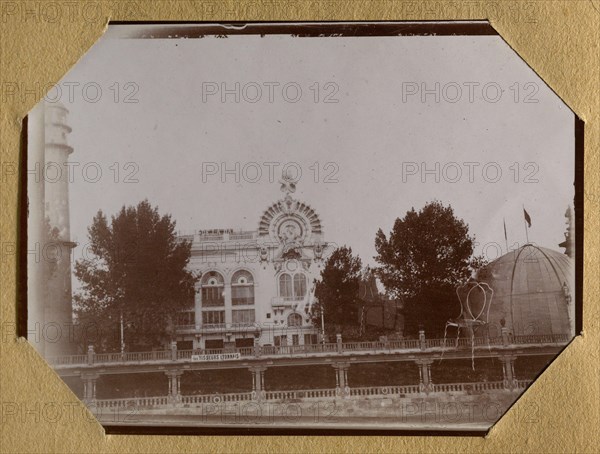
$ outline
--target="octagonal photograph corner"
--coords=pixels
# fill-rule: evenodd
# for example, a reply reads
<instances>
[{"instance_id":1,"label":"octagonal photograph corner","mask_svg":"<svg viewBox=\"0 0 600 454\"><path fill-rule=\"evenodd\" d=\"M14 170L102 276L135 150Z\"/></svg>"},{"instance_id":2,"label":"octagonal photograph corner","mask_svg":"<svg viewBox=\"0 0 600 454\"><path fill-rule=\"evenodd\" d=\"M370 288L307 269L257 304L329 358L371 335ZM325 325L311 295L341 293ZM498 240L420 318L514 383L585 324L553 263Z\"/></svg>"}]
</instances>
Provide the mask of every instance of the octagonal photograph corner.
<instances>
[{"instance_id":1,"label":"octagonal photograph corner","mask_svg":"<svg viewBox=\"0 0 600 454\"><path fill-rule=\"evenodd\" d=\"M27 206L26 315L28 340L106 428L117 431L124 427L198 430L254 428L290 431L487 432L582 329L583 167L583 122L486 21L460 22L260 24L233 27L220 24L110 25L106 33L29 114L26 122Z\"/></svg>"}]
</instances>

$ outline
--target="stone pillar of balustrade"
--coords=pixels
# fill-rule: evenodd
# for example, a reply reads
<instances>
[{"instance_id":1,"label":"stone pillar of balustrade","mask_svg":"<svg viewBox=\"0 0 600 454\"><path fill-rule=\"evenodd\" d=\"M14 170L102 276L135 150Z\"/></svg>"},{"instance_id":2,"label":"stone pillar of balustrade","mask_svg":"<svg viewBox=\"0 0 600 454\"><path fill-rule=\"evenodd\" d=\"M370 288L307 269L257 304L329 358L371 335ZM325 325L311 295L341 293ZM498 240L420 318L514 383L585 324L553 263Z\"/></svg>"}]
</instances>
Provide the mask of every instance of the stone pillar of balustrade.
<instances>
[{"instance_id":1,"label":"stone pillar of balustrade","mask_svg":"<svg viewBox=\"0 0 600 454\"><path fill-rule=\"evenodd\" d=\"M504 327L501 328L501 333L503 344L504 347L509 346L510 343L509 332L508 328Z\"/></svg>"},{"instance_id":2,"label":"stone pillar of balustrade","mask_svg":"<svg viewBox=\"0 0 600 454\"><path fill-rule=\"evenodd\" d=\"M252 390L253 395L255 400L260 400L264 399L266 395L265 388L264 378L264 374L267 368L264 366L253 366L249 368L250 373L251 371L253 381Z\"/></svg>"},{"instance_id":3,"label":"stone pillar of balustrade","mask_svg":"<svg viewBox=\"0 0 600 454\"><path fill-rule=\"evenodd\" d=\"M176 341L172 341L170 346L171 354L171 359L172 361L176 361L177 359L177 343Z\"/></svg>"},{"instance_id":4,"label":"stone pillar of balustrade","mask_svg":"<svg viewBox=\"0 0 600 454\"><path fill-rule=\"evenodd\" d=\"M431 374L431 365L433 362L433 360L427 359L416 360L416 363L419 368L419 388L420 392L429 393L433 388L433 384Z\"/></svg>"},{"instance_id":5,"label":"stone pillar of balustrade","mask_svg":"<svg viewBox=\"0 0 600 454\"><path fill-rule=\"evenodd\" d=\"M350 390L347 372L351 364L347 362L340 363L335 363L331 365L335 369L336 375L336 395L343 398L350 395Z\"/></svg>"},{"instance_id":6,"label":"stone pillar of balustrade","mask_svg":"<svg viewBox=\"0 0 600 454\"><path fill-rule=\"evenodd\" d=\"M503 384L504 388L511 391L516 388L516 381L514 369L514 362L516 358L513 356L501 356L499 359L501 360L503 369Z\"/></svg>"},{"instance_id":7,"label":"stone pillar of balustrade","mask_svg":"<svg viewBox=\"0 0 600 454\"><path fill-rule=\"evenodd\" d=\"M88 347L87 355L87 359L88 365L92 365L93 364L95 359L95 355L94 346L90 344Z\"/></svg>"},{"instance_id":8,"label":"stone pillar of balustrade","mask_svg":"<svg viewBox=\"0 0 600 454\"><path fill-rule=\"evenodd\" d=\"M422 329L420 329L419 332L419 343L421 351L426 349L426 342L425 331Z\"/></svg>"},{"instance_id":9,"label":"stone pillar of balustrade","mask_svg":"<svg viewBox=\"0 0 600 454\"><path fill-rule=\"evenodd\" d=\"M168 381L169 396L171 403L175 404L181 401L181 391L180 387L181 383L181 375L183 374L183 370L179 370L170 370L165 372L168 378L169 382Z\"/></svg>"},{"instance_id":10,"label":"stone pillar of balustrade","mask_svg":"<svg viewBox=\"0 0 600 454\"><path fill-rule=\"evenodd\" d=\"M255 337L254 340L254 347L253 345L254 350L254 354L257 358L258 357L261 355L261 347L259 342L259 338Z\"/></svg>"},{"instance_id":11,"label":"stone pillar of balustrade","mask_svg":"<svg viewBox=\"0 0 600 454\"><path fill-rule=\"evenodd\" d=\"M81 378L84 384L84 393L83 400L87 403L96 401L96 384L98 377L99 379L99 374L95 373L81 374Z\"/></svg>"}]
</instances>

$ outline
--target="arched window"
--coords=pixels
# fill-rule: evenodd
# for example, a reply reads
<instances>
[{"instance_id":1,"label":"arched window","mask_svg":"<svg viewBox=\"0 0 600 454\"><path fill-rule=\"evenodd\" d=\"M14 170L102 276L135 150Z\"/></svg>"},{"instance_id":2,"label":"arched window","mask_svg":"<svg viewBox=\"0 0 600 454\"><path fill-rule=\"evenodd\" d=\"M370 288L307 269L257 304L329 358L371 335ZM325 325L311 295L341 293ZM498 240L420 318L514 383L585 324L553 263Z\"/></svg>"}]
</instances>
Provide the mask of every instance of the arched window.
<instances>
[{"instance_id":1,"label":"arched window","mask_svg":"<svg viewBox=\"0 0 600 454\"><path fill-rule=\"evenodd\" d=\"M306 278L303 273L298 273L294 275L294 296L299 299L303 299L305 297L306 293Z\"/></svg>"},{"instance_id":2,"label":"arched window","mask_svg":"<svg viewBox=\"0 0 600 454\"><path fill-rule=\"evenodd\" d=\"M301 315L297 313L293 313L288 316L287 321L287 326L290 327L298 327L302 326L303 320Z\"/></svg>"},{"instance_id":3,"label":"arched window","mask_svg":"<svg viewBox=\"0 0 600 454\"><path fill-rule=\"evenodd\" d=\"M222 275L215 271L211 271L202 275L201 283L202 307L215 307L224 306L224 280Z\"/></svg>"},{"instance_id":4,"label":"arched window","mask_svg":"<svg viewBox=\"0 0 600 454\"><path fill-rule=\"evenodd\" d=\"M302 300L306 296L307 290L307 283L306 276L302 273L295 273L293 276L287 273L282 273L279 278L279 296L289 300L295 300L293 301Z\"/></svg>"},{"instance_id":5,"label":"arched window","mask_svg":"<svg viewBox=\"0 0 600 454\"><path fill-rule=\"evenodd\" d=\"M231 283L232 295L232 305L254 305L254 283L252 274L245 270L239 270L233 275Z\"/></svg>"},{"instance_id":6,"label":"arched window","mask_svg":"<svg viewBox=\"0 0 600 454\"><path fill-rule=\"evenodd\" d=\"M290 298L293 296L293 292L292 279L291 275L284 273L279 278L279 296L286 298Z\"/></svg>"}]
</instances>

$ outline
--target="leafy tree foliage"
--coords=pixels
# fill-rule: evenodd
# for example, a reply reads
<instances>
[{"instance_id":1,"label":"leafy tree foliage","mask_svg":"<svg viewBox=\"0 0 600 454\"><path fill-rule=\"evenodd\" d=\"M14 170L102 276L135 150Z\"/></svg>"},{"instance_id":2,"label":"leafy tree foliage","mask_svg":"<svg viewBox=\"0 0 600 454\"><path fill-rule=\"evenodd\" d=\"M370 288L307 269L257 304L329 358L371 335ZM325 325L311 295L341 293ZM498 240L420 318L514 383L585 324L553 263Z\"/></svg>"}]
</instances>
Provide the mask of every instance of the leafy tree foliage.
<instances>
[{"instance_id":1,"label":"leafy tree foliage","mask_svg":"<svg viewBox=\"0 0 600 454\"><path fill-rule=\"evenodd\" d=\"M315 289L315 296L317 300L313 308L312 317L314 326L321 326L321 313L325 322L325 334L333 342L337 333L348 335L348 339L355 337L358 329L359 291L362 264L360 258L353 255L351 248L344 246L333 251L326 261Z\"/></svg>"},{"instance_id":2,"label":"leafy tree foliage","mask_svg":"<svg viewBox=\"0 0 600 454\"><path fill-rule=\"evenodd\" d=\"M98 351L119 351L121 347L121 325L124 332L123 338L126 350L132 351L159 347L172 336L173 324L179 311L193 307L195 277L186 269L190 257L191 243L178 241L175 234L175 224L169 215L162 215L145 200L135 206L123 207L117 215L112 217L110 223L102 211L98 212L88 230L89 244L86 250L86 256L75 263L75 274L82 285L82 290L75 295L76 313L79 325L84 327L83 343L94 343Z\"/></svg>"},{"instance_id":3,"label":"leafy tree foliage","mask_svg":"<svg viewBox=\"0 0 600 454\"><path fill-rule=\"evenodd\" d=\"M380 265L377 269L378 275L392 297L402 299L405 303L405 334L416 334L421 324L430 336L442 335L447 320L458 315L460 311L460 305L455 293L456 286L468 279L472 271L483 264L482 257L473 257L474 238L469 235L468 226L463 220L456 218L451 206L445 207L438 200L427 204L418 212L413 208L401 219L397 218L388 238L381 229L376 234L375 247L378 254L375 258Z\"/></svg>"}]
</instances>

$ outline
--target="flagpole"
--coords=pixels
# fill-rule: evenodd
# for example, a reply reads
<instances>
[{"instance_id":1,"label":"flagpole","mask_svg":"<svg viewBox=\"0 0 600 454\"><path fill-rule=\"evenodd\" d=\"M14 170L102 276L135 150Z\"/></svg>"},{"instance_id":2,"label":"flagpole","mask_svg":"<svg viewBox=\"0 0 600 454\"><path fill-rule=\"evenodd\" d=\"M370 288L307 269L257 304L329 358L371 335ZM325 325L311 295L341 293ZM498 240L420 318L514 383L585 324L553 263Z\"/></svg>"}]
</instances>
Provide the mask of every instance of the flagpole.
<instances>
[{"instance_id":1,"label":"flagpole","mask_svg":"<svg viewBox=\"0 0 600 454\"><path fill-rule=\"evenodd\" d=\"M529 244L528 233L528 228L526 219L524 217L524 225L526 234L526 238L527 244ZM522 205L523 209L524 214L525 212L524 204Z\"/></svg>"},{"instance_id":2,"label":"flagpole","mask_svg":"<svg viewBox=\"0 0 600 454\"><path fill-rule=\"evenodd\" d=\"M507 237L507 233L506 229L505 218L503 218L504 232L505 237L505 241L507 253L509 252L508 242Z\"/></svg>"}]
</instances>

